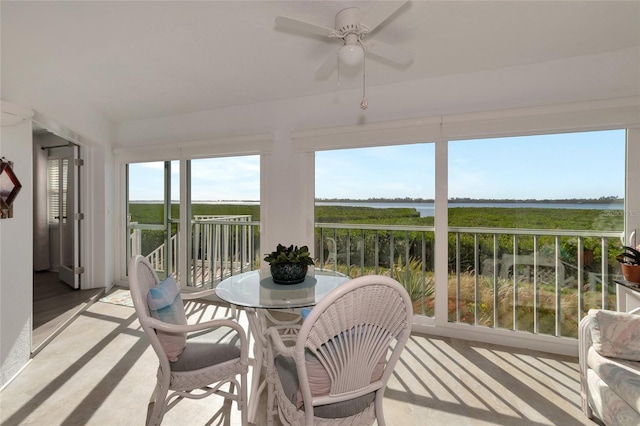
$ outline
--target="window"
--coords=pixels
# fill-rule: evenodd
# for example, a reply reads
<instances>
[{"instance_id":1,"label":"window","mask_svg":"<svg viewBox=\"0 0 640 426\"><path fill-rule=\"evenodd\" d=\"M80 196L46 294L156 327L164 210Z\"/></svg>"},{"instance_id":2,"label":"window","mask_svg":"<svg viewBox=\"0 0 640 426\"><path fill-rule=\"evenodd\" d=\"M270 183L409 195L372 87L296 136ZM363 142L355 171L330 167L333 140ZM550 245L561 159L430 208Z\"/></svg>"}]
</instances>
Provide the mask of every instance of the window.
<instances>
[{"instance_id":1,"label":"window","mask_svg":"<svg viewBox=\"0 0 640 426\"><path fill-rule=\"evenodd\" d=\"M449 275L449 321L572 337L577 337L577 323L589 308L615 306L615 286L612 281L617 270L613 258L619 247L619 236L623 229L624 193L625 185L625 130L614 130L449 142Z\"/></svg>"},{"instance_id":2,"label":"window","mask_svg":"<svg viewBox=\"0 0 640 426\"><path fill-rule=\"evenodd\" d=\"M316 202L315 209L317 267L337 270L353 277L368 274L388 274L402 283L409 292L414 302L415 314L433 315L434 309L433 217L434 213L434 160L435 156L434 143L405 145L316 152L315 170Z\"/></svg>"}]
</instances>

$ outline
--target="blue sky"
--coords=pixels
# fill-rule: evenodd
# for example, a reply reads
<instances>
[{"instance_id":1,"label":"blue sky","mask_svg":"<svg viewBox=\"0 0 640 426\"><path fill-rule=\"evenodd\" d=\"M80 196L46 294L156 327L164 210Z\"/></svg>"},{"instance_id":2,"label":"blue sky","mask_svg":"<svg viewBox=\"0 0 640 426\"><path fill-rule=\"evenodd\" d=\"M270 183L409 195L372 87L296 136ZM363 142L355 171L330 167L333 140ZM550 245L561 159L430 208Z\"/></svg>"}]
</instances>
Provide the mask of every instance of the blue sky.
<instances>
[{"instance_id":1,"label":"blue sky","mask_svg":"<svg viewBox=\"0 0 640 426\"><path fill-rule=\"evenodd\" d=\"M602 196L624 196L625 157L625 130L562 134L457 142L449 144L449 197L538 199L595 198Z\"/></svg>"},{"instance_id":2,"label":"blue sky","mask_svg":"<svg viewBox=\"0 0 640 426\"><path fill-rule=\"evenodd\" d=\"M449 197L541 199L592 198L603 196L624 196L624 160L625 132L621 130L449 142ZM407 197L414 198L434 198L434 144L422 144L316 152L316 198L350 198L354 199ZM259 156L192 160L192 200L259 200ZM161 162L135 164L130 167L130 200L162 200L163 167ZM172 199L178 199L178 170L173 171ZM176 170L179 163L173 162Z\"/></svg>"}]
</instances>

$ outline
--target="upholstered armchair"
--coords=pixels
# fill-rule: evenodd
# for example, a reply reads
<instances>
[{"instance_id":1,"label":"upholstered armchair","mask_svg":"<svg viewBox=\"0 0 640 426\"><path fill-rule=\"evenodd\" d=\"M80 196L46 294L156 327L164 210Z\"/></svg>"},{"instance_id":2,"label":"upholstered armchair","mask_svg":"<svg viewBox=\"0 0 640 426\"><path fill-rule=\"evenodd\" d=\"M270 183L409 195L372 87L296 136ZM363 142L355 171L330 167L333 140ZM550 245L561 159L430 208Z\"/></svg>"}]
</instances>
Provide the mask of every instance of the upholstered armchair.
<instances>
[{"instance_id":1,"label":"upholstered armchair","mask_svg":"<svg viewBox=\"0 0 640 426\"><path fill-rule=\"evenodd\" d=\"M591 310L587 316L581 320L579 327L579 355L582 410L588 418L593 418L594 415L607 425L640 425L640 315L629 313L604 310Z\"/></svg>"}]
</instances>

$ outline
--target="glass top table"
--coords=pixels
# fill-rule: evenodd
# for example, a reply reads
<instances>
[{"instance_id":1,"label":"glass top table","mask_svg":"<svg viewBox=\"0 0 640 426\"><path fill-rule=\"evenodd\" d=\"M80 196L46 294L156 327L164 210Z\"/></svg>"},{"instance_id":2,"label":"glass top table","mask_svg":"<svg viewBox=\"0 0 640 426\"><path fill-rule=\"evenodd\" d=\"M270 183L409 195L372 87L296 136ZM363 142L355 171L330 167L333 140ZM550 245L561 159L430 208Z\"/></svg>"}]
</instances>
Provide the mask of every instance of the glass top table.
<instances>
[{"instance_id":1,"label":"glass top table","mask_svg":"<svg viewBox=\"0 0 640 426\"><path fill-rule=\"evenodd\" d=\"M253 370L248 403L248 417L250 423L255 423L261 394L266 387L266 382L262 373L267 344L265 333L268 327L272 325L278 326L283 330L292 330L297 327L301 318L298 314L290 320L277 319L269 313L269 310L286 310L290 312L297 311L301 308L314 306L333 290L350 280L349 277L335 271L319 270L312 268L302 283L289 285L283 285L274 283L269 270L265 269L246 272L226 278L216 286L216 294L220 299L233 305L242 307L248 319L250 334L256 339L253 346L254 354Z\"/></svg>"},{"instance_id":2,"label":"glass top table","mask_svg":"<svg viewBox=\"0 0 640 426\"><path fill-rule=\"evenodd\" d=\"M338 272L325 270L313 270L301 284L283 285L274 283L269 270L254 270L229 277L220 282L216 287L216 295L223 300L234 305L253 308L266 309L301 308L315 305L333 290L350 279L350 278Z\"/></svg>"}]
</instances>

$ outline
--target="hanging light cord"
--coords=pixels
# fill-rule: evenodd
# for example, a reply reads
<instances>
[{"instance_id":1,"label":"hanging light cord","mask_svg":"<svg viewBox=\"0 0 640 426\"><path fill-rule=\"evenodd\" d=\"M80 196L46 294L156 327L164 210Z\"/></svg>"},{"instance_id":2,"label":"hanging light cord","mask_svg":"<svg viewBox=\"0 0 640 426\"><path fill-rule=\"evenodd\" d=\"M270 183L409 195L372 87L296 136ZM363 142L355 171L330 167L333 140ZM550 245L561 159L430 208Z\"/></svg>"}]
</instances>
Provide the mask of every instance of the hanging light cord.
<instances>
[{"instance_id":1,"label":"hanging light cord","mask_svg":"<svg viewBox=\"0 0 640 426\"><path fill-rule=\"evenodd\" d=\"M360 106L362 110L366 110L368 106L368 101L366 97L366 52L363 58L363 97ZM363 49L364 51L364 46Z\"/></svg>"},{"instance_id":2,"label":"hanging light cord","mask_svg":"<svg viewBox=\"0 0 640 426\"><path fill-rule=\"evenodd\" d=\"M336 53L337 63L337 69L338 77L337 86L340 87L341 85L341 81L340 66L340 62L341 62L338 55Z\"/></svg>"}]
</instances>

